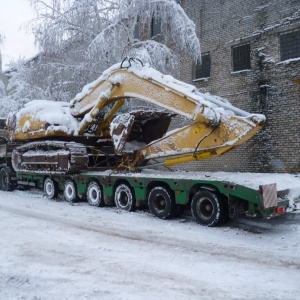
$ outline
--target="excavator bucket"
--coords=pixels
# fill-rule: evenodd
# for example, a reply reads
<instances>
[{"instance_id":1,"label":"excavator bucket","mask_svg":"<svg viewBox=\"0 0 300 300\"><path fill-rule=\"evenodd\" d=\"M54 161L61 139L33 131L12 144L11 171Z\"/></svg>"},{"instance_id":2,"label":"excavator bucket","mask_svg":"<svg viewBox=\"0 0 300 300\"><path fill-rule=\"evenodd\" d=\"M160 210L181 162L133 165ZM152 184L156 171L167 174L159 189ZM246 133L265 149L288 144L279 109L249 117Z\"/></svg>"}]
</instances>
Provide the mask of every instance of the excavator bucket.
<instances>
[{"instance_id":1,"label":"excavator bucket","mask_svg":"<svg viewBox=\"0 0 300 300\"><path fill-rule=\"evenodd\" d=\"M162 138L167 131L170 124L171 118L176 115L168 113L159 111L146 111L140 110L116 116L111 123L111 134L113 141L115 152L117 154L121 154L125 152L131 152L140 148L155 140Z\"/></svg>"},{"instance_id":2,"label":"excavator bucket","mask_svg":"<svg viewBox=\"0 0 300 300\"><path fill-rule=\"evenodd\" d=\"M113 141L115 152L117 154L122 154L122 151L130 133L134 122L135 117L133 116L128 113L126 114L118 115L111 123L111 134Z\"/></svg>"}]
</instances>

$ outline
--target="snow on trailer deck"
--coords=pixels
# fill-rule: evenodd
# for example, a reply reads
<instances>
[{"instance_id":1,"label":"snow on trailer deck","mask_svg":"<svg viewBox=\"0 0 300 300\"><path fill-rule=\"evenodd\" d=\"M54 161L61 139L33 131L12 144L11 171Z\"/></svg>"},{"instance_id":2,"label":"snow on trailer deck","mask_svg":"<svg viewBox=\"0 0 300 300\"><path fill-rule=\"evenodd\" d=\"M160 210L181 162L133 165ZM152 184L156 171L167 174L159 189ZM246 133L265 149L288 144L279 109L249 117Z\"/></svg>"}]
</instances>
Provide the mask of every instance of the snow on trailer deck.
<instances>
[{"instance_id":1,"label":"snow on trailer deck","mask_svg":"<svg viewBox=\"0 0 300 300\"><path fill-rule=\"evenodd\" d=\"M129 176L151 178L165 178L177 180L179 179L192 180L200 180L219 181L230 182L253 189L258 190L260 185L272 184L275 183L278 191L290 190L289 196L300 199L300 175L296 174L291 174L283 173L285 174L271 173L252 173L230 172L198 172L184 171L164 172L156 170L145 169L139 173L114 173L111 170L103 172L92 171L81 173L83 174L99 176L103 175L108 176L108 174L127 177Z\"/></svg>"}]
</instances>

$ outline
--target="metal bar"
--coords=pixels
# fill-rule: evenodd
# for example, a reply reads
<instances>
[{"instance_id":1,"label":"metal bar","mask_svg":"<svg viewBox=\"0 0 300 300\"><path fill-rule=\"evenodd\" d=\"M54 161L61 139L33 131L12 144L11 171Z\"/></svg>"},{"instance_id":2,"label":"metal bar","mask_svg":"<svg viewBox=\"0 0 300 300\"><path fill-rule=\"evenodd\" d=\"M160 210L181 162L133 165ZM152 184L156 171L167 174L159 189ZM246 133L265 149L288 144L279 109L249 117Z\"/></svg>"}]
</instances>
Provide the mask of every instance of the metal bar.
<instances>
[{"instance_id":1,"label":"metal bar","mask_svg":"<svg viewBox=\"0 0 300 300\"><path fill-rule=\"evenodd\" d=\"M58 165L58 163L56 162L22 162L21 165L33 165L31 164L40 165Z\"/></svg>"}]
</instances>

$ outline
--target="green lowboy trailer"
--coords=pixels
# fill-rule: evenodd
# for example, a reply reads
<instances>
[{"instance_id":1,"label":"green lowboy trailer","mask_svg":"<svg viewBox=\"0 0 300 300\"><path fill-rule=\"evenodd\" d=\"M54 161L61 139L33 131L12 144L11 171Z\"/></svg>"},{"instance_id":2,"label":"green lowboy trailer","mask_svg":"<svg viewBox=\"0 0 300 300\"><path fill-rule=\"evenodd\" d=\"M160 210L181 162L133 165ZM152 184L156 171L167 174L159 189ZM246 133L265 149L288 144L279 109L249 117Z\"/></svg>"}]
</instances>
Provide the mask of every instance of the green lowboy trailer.
<instances>
[{"instance_id":1,"label":"green lowboy trailer","mask_svg":"<svg viewBox=\"0 0 300 300\"><path fill-rule=\"evenodd\" d=\"M44 173L37 174L23 173L10 174L9 180L13 183L8 186L6 180L2 180L1 189L12 189L15 185L29 186L43 189L46 196L50 199L55 199L61 194L66 201L74 202L80 200L87 200L90 205L95 206L115 205L122 210L133 211L137 209L146 208L155 216L162 219L167 219L178 217L184 212L190 210L194 218L199 224L207 226L216 226L225 223L236 215L245 214L252 216L260 215L266 217L278 216L286 212L289 204L286 191L278 192L275 184L258 185L257 189L226 180L226 173L221 173L161 172L150 171L138 173L119 173L108 170L106 171L92 171L69 175L63 175Z\"/></svg>"}]
</instances>

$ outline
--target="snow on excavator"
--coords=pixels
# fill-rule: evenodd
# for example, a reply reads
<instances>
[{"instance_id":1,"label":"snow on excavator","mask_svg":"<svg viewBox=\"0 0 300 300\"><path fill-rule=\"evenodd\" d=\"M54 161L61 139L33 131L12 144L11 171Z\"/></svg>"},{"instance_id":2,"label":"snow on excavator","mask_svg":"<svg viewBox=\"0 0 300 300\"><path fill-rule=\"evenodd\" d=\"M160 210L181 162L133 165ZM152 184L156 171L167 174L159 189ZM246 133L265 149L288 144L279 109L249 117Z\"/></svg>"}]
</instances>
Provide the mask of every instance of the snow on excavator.
<instances>
[{"instance_id":1,"label":"snow on excavator","mask_svg":"<svg viewBox=\"0 0 300 300\"><path fill-rule=\"evenodd\" d=\"M17 145L12 154L12 164L15 171L32 172L74 173L90 168L115 168L140 169L155 165L171 166L176 164L219 156L242 144L253 136L264 125L265 115L248 113L233 106L224 99L199 92L195 87L179 81L168 75L164 75L135 59L130 58L108 69L95 81L85 86L82 91L69 103L45 101L33 101L7 119L9 140ZM135 110L126 113L118 113L128 99L146 102L159 109ZM170 120L177 115L187 118L191 124L169 131Z\"/></svg>"}]
</instances>

